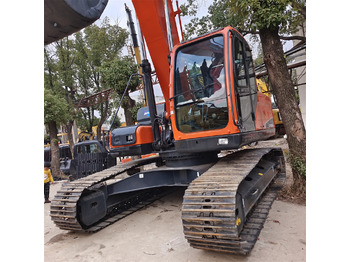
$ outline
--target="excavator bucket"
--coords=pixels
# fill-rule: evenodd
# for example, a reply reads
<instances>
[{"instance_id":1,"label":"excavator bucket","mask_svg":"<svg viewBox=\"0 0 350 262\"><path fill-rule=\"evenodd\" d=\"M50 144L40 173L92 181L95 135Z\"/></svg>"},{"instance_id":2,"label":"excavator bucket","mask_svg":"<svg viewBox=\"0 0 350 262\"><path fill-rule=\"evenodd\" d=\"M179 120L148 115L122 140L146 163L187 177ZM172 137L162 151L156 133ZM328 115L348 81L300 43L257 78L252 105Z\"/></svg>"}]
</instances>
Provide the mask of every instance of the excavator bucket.
<instances>
[{"instance_id":1,"label":"excavator bucket","mask_svg":"<svg viewBox=\"0 0 350 262\"><path fill-rule=\"evenodd\" d=\"M99 19L107 4L109 0L44 0L44 44L46 45L63 38L88 26L94 22Z\"/></svg>"}]
</instances>

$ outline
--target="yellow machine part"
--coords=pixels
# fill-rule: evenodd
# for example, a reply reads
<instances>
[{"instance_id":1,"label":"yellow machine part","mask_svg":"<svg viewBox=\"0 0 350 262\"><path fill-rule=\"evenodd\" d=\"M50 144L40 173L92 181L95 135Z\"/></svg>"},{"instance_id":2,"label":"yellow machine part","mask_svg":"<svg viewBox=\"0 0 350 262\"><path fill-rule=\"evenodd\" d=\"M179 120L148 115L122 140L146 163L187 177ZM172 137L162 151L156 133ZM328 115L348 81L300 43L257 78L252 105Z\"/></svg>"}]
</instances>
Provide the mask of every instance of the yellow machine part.
<instances>
[{"instance_id":1,"label":"yellow machine part","mask_svg":"<svg viewBox=\"0 0 350 262\"><path fill-rule=\"evenodd\" d=\"M271 92L267 86L265 82L264 82L260 79L256 79L257 86L258 90L259 91L266 95L266 96L271 97Z\"/></svg>"},{"instance_id":2,"label":"yellow machine part","mask_svg":"<svg viewBox=\"0 0 350 262\"><path fill-rule=\"evenodd\" d=\"M276 125L281 124L283 124L282 120L279 113L279 109L275 108L276 109L272 109L273 113L274 124Z\"/></svg>"},{"instance_id":3,"label":"yellow machine part","mask_svg":"<svg viewBox=\"0 0 350 262\"><path fill-rule=\"evenodd\" d=\"M260 79L256 79L256 80L258 91L262 92L265 95L269 97L271 97L271 92L265 82ZM274 123L275 125L279 125L283 124L281 117L279 113L279 109L277 108L273 108L272 111L273 111L273 115Z\"/></svg>"}]
</instances>

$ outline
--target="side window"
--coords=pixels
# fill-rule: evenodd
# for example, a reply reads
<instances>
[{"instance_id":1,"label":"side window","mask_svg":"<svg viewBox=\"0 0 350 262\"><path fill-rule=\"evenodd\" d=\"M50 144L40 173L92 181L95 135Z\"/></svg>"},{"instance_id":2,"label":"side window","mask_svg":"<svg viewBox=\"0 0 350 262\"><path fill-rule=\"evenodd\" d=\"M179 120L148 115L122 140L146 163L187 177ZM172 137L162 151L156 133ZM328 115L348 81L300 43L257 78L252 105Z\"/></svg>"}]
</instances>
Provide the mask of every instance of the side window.
<instances>
[{"instance_id":1,"label":"side window","mask_svg":"<svg viewBox=\"0 0 350 262\"><path fill-rule=\"evenodd\" d=\"M61 149L60 152L60 158L64 158L63 159L67 157L70 158L71 158L70 149L68 146L67 148L65 147Z\"/></svg>"},{"instance_id":2,"label":"side window","mask_svg":"<svg viewBox=\"0 0 350 262\"><path fill-rule=\"evenodd\" d=\"M252 56L251 52L247 46L246 49L246 59L248 67L248 71L249 83L251 90L251 94L253 94L257 92L257 88L255 76L253 62Z\"/></svg>"},{"instance_id":3,"label":"side window","mask_svg":"<svg viewBox=\"0 0 350 262\"><path fill-rule=\"evenodd\" d=\"M77 152L78 154L82 154L83 153L83 149L82 151L83 147L81 146L77 146Z\"/></svg>"},{"instance_id":4,"label":"side window","mask_svg":"<svg viewBox=\"0 0 350 262\"><path fill-rule=\"evenodd\" d=\"M241 123L240 124L244 132L255 130L255 115L257 99L256 86L254 70L252 58L249 46L247 44L244 39L237 35L233 31L233 62L234 84L235 88L236 98L238 113L238 117Z\"/></svg>"},{"instance_id":5,"label":"side window","mask_svg":"<svg viewBox=\"0 0 350 262\"><path fill-rule=\"evenodd\" d=\"M237 87L240 94L249 92L247 83L246 78L246 73L244 57L243 52L244 54L243 48L243 44L239 39L235 37L234 40L234 51L235 49L234 56L234 70Z\"/></svg>"},{"instance_id":6,"label":"side window","mask_svg":"<svg viewBox=\"0 0 350 262\"><path fill-rule=\"evenodd\" d=\"M70 148L68 147L66 151L66 153L65 157L68 157L68 159L72 159L72 156Z\"/></svg>"},{"instance_id":7,"label":"side window","mask_svg":"<svg viewBox=\"0 0 350 262\"><path fill-rule=\"evenodd\" d=\"M99 147L95 144L91 144L90 147L90 153L100 153L101 151Z\"/></svg>"}]
</instances>

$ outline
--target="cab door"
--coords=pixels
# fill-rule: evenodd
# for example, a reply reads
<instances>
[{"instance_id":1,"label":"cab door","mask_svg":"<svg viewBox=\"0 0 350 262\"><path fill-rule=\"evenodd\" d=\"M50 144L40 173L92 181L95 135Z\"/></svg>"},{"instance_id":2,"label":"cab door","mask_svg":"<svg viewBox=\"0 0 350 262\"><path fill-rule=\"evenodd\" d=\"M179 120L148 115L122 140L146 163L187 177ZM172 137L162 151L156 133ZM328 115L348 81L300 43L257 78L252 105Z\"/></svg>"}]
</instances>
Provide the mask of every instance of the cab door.
<instances>
[{"instance_id":1,"label":"cab door","mask_svg":"<svg viewBox=\"0 0 350 262\"><path fill-rule=\"evenodd\" d=\"M233 36L232 38L233 44L232 42L233 67L234 89L236 103L237 107L238 117L238 125L241 132L247 132L255 130L255 116L257 100L257 89L254 70L252 57L251 52L248 45L243 38L234 32L232 32Z\"/></svg>"}]
</instances>

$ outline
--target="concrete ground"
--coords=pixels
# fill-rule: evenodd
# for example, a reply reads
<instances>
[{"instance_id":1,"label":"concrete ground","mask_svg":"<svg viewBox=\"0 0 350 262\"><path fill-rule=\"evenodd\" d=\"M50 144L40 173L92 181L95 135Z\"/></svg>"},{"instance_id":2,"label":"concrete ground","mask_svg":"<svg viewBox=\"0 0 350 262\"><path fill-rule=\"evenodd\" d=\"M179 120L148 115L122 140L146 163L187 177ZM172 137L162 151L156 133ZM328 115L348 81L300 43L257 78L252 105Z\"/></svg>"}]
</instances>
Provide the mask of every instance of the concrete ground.
<instances>
[{"instance_id":1,"label":"concrete ground","mask_svg":"<svg viewBox=\"0 0 350 262\"><path fill-rule=\"evenodd\" d=\"M63 261L133 261L137 262L144 261L187 261L209 261L284 261L306 261L306 207L276 200L273 205L263 229L255 246L249 256L240 256L195 249L189 246L182 232L181 211L183 188L178 190L106 228L94 234L82 233L74 233L58 229L51 220L49 213L50 208L49 204L45 204L44 209L45 222L44 235L44 257L46 262ZM57 183L51 186L51 199L60 187L62 183Z\"/></svg>"}]
</instances>

